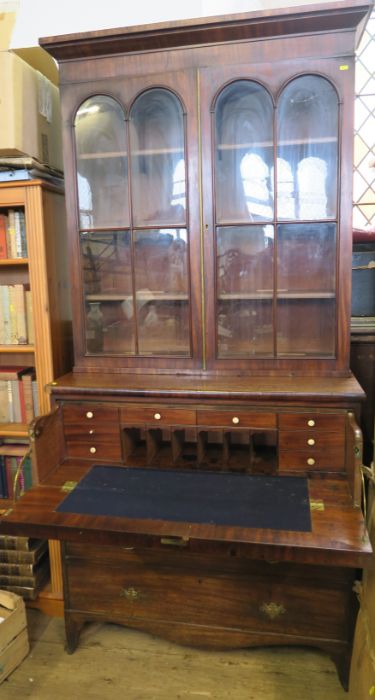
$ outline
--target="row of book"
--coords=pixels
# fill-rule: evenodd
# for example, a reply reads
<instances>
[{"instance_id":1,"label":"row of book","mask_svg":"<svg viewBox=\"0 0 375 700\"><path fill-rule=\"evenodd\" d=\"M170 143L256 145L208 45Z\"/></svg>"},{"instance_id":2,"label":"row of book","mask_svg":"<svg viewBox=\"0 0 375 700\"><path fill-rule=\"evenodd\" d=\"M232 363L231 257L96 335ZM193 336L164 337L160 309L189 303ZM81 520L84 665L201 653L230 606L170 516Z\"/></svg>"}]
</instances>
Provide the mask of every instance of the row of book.
<instances>
[{"instance_id":1,"label":"row of book","mask_svg":"<svg viewBox=\"0 0 375 700\"><path fill-rule=\"evenodd\" d=\"M32 487L32 468L30 455L25 457L29 448L28 444L17 442L8 442L4 440L0 447L0 498L13 498L15 480L18 473L17 492L23 493Z\"/></svg>"},{"instance_id":2,"label":"row of book","mask_svg":"<svg viewBox=\"0 0 375 700\"><path fill-rule=\"evenodd\" d=\"M34 326L32 297L30 289L26 285L20 284L12 285L0 285L0 344L9 344L13 345L26 344L33 344L35 339L34 332Z\"/></svg>"},{"instance_id":3,"label":"row of book","mask_svg":"<svg viewBox=\"0 0 375 700\"><path fill-rule=\"evenodd\" d=\"M6 213L0 213L0 259L27 258L27 242L26 237L25 214L22 209L15 209L9 208Z\"/></svg>"},{"instance_id":4,"label":"row of book","mask_svg":"<svg viewBox=\"0 0 375 700\"><path fill-rule=\"evenodd\" d=\"M0 366L0 423L20 423L29 424L35 416L39 415L39 404L38 389L34 367L26 367Z\"/></svg>"},{"instance_id":5,"label":"row of book","mask_svg":"<svg viewBox=\"0 0 375 700\"><path fill-rule=\"evenodd\" d=\"M50 573L48 551L48 542L21 536L0 535L0 588L17 594L21 596L25 599L33 600L37 597L38 593L48 580Z\"/></svg>"}]
</instances>

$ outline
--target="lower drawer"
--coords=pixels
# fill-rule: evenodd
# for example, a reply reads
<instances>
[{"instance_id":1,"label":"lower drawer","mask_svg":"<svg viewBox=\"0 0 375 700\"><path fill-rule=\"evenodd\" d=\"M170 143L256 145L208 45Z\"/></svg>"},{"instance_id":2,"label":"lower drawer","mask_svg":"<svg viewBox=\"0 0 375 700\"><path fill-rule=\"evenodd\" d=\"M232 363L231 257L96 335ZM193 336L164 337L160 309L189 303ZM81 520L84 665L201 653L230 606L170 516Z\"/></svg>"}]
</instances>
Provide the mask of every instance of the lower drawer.
<instances>
[{"instance_id":1,"label":"lower drawer","mask_svg":"<svg viewBox=\"0 0 375 700\"><path fill-rule=\"evenodd\" d=\"M284 451L280 450L279 455L279 471L302 471L304 472L318 470L324 470L328 472L345 472L344 449L335 449L317 450L313 448L305 450Z\"/></svg>"},{"instance_id":2,"label":"lower drawer","mask_svg":"<svg viewBox=\"0 0 375 700\"><path fill-rule=\"evenodd\" d=\"M89 458L97 460L109 462L114 461L120 461L122 458L122 454L120 440L118 439L111 443L94 441L77 441L71 442L67 439L66 444L67 456L75 458Z\"/></svg>"},{"instance_id":3,"label":"lower drawer","mask_svg":"<svg viewBox=\"0 0 375 700\"><path fill-rule=\"evenodd\" d=\"M144 550L139 552L122 552L116 564L105 556L102 561L97 553L91 559L87 552L83 558L69 557L65 561L67 588L66 608L83 612L101 614L109 620L125 624L135 619L153 621L172 621L182 623L312 637L322 637L340 640L347 638L346 612L351 594L352 573L343 569L344 575L338 578L337 570L324 569L290 564L271 564L226 558L197 555L181 552L174 554Z\"/></svg>"}]
</instances>

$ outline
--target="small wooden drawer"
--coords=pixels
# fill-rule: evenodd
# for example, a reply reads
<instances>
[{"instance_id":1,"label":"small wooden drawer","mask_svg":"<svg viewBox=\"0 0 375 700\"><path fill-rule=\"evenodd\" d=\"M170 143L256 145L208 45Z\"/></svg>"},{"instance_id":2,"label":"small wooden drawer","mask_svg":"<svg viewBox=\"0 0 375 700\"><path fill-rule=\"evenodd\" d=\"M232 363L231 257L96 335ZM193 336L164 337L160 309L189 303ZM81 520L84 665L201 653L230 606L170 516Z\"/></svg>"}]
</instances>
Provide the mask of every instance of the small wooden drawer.
<instances>
[{"instance_id":1,"label":"small wooden drawer","mask_svg":"<svg viewBox=\"0 0 375 700\"><path fill-rule=\"evenodd\" d=\"M200 426L223 427L257 429L276 429L276 415L271 413L263 413L239 410L238 412L234 409L231 411L220 411L216 410L208 411L197 411L197 424Z\"/></svg>"},{"instance_id":2,"label":"small wooden drawer","mask_svg":"<svg viewBox=\"0 0 375 700\"><path fill-rule=\"evenodd\" d=\"M307 412L305 413L284 413L279 414L279 426L280 430L305 430L330 432L341 431L344 435L345 419L345 414L322 414L311 412Z\"/></svg>"},{"instance_id":3,"label":"small wooden drawer","mask_svg":"<svg viewBox=\"0 0 375 700\"><path fill-rule=\"evenodd\" d=\"M279 471L292 471L303 472L323 470L327 472L345 472L344 447L336 449L334 448L329 448L320 451L312 449L284 451L280 450L279 455Z\"/></svg>"},{"instance_id":4,"label":"small wooden drawer","mask_svg":"<svg viewBox=\"0 0 375 700\"><path fill-rule=\"evenodd\" d=\"M195 410L181 408L173 408L156 405L152 407L148 406L129 406L120 410L120 419L122 425L140 426L145 424L158 426L167 425L195 425L196 421L196 414Z\"/></svg>"},{"instance_id":5,"label":"small wooden drawer","mask_svg":"<svg viewBox=\"0 0 375 700\"><path fill-rule=\"evenodd\" d=\"M76 426L77 424L84 425L96 425L96 426L104 424L108 427L108 424L118 428L119 422L119 410L115 407L92 404L64 404L63 409L63 418L65 426Z\"/></svg>"},{"instance_id":6,"label":"small wooden drawer","mask_svg":"<svg viewBox=\"0 0 375 700\"><path fill-rule=\"evenodd\" d=\"M116 441L103 442L97 440L87 441L66 441L67 457L82 458L108 462L115 461L120 461L122 457L120 440Z\"/></svg>"},{"instance_id":7,"label":"small wooden drawer","mask_svg":"<svg viewBox=\"0 0 375 700\"><path fill-rule=\"evenodd\" d=\"M344 435L342 431L331 433L312 430L300 431L284 431L280 430L279 435L279 450L311 450L312 452L330 449L334 449L341 450L340 453L343 457L344 451Z\"/></svg>"}]
</instances>

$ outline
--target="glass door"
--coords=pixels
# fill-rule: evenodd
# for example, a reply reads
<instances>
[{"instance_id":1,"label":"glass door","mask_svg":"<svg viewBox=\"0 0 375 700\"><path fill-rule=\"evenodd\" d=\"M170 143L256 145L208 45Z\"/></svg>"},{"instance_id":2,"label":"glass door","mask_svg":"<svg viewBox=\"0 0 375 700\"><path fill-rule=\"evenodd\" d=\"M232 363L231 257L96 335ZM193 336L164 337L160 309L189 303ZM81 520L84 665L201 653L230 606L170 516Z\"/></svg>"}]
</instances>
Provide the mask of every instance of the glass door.
<instances>
[{"instance_id":1,"label":"glass door","mask_svg":"<svg viewBox=\"0 0 375 700\"><path fill-rule=\"evenodd\" d=\"M189 224L194 220L194 207L188 207L187 117L185 105L179 95L167 86L148 85L145 79L142 90L141 82L127 84L128 98L120 100L108 95L98 94L83 101L77 110L74 123L77 170L77 192L79 215L79 251L83 312L83 354L87 356L122 356L134 361L161 358L197 359L197 343L192 332L192 315L199 308L196 296L192 295L191 262L196 253L190 234Z\"/></svg>"},{"instance_id":2,"label":"glass door","mask_svg":"<svg viewBox=\"0 0 375 700\"><path fill-rule=\"evenodd\" d=\"M246 367L246 361L255 360L265 369L272 359L277 367L288 366L286 362L295 359L334 359L337 352L337 308L338 174L339 100L336 89L328 79L319 75L303 75L277 83L271 72L267 86L249 77L250 71L247 67L243 76L219 85L219 72L207 71L204 82L204 108L211 104L210 145L203 145L204 184L211 177L213 197L212 210L205 202L204 217L211 224L205 226L205 261L213 270L214 283L206 292L206 310L208 361L213 366L222 366L225 359L228 367ZM209 126L208 118L202 115L207 133ZM210 194L206 185L205 198L209 200ZM210 147L211 165L207 165ZM210 258L210 238L213 254Z\"/></svg>"}]
</instances>

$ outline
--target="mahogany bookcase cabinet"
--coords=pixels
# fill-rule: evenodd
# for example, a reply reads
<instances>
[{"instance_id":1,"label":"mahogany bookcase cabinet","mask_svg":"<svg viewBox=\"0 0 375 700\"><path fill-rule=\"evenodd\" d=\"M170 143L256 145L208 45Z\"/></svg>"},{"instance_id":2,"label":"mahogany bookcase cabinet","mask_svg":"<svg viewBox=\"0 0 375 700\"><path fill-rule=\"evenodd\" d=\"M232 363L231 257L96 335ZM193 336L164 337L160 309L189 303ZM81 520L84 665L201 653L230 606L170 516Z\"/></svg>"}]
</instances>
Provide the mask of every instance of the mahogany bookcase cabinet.
<instances>
[{"instance_id":1,"label":"mahogany bookcase cabinet","mask_svg":"<svg viewBox=\"0 0 375 700\"><path fill-rule=\"evenodd\" d=\"M60 63L69 247L74 314L75 370L51 384L54 411L33 424L34 452L40 483L3 517L2 530L61 539L67 646L73 652L85 621L107 620L156 633L181 643L216 648L277 644L313 645L327 650L336 662L344 686L347 682L355 609L353 583L371 554L361 511L361 435L356 423L364 393L349 371L354 48L369 11L368 4L355 1L46 38L40 42Z\"/></svg>"}]
</instances>

